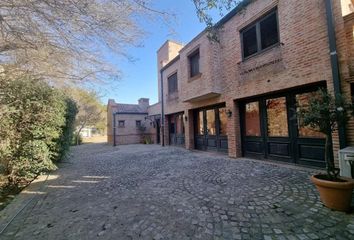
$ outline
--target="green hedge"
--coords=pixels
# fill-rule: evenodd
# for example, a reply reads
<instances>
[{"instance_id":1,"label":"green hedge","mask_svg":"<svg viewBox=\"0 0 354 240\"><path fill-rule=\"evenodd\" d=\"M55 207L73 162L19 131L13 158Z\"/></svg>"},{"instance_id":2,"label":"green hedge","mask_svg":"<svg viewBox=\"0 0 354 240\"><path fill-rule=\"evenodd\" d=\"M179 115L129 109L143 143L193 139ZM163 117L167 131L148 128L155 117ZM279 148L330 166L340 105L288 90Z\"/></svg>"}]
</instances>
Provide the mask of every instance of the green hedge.
<instances>
[{"instance_id":1,"label":"green hedge","mask_svg":"<svg viewBox=\"0 0 354 240\"><path fill-rule=\"evenodd\" d=\"M68 151L72 137L74 128L74 122L77 111L76 103L61 91L52 87L45 82L28 75L9 78L5 74L0 77L0 174L9 175L9 180L15 183L27 178L32 178L43 172L56 169L55 162L63 158Z\"/></svg>"}]
</instances>

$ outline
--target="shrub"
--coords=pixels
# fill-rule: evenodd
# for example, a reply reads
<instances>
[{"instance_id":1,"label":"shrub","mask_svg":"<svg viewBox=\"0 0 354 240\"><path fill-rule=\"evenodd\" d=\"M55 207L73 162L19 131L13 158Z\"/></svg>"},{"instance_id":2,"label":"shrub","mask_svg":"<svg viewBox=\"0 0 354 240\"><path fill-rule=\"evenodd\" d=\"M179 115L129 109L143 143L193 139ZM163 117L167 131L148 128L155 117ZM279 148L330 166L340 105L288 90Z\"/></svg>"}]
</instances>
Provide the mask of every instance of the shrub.
<instances>
[{"instance_id":1,"label":"shrub","mask_svg":"<svg viewBox=\"0 0 354 240\"><path fill-rule=\"evenodd\" d=\"M147 135L143 136L143 144L152 144L153 140L152 142L151 136Z\"/></svg>"},{"instance_id":2,"label":"shrub","mask_svg":"<svg viewBox=\"0 0 354 240\"><path fill-rule=\"evenodd\" d=\"M74 135L75 127L75 118L78 112L78 109L76 104L74 100L66 96L65 101L66 105L65 124L62 128L62 133L60 138L58 141L58 153L57 160L63 159L68 151L71 145L71 142L75 134Z\"/></svg>"},{"instance_id":3,"label":"shrub","mask_svg":"<svg viewBox=\"0 0 354 240\"><path fill-rule=\"evenodd\" d=\"M16 183L22 179L31 178L43 172L57 168L53 162L62 159L68 150L73 130L73 124L77 110L74 102L70 99L62 92L52 87L41 80L28 75L24 75L13 77L9 77L1 74L0 79L0 164L4 174L9 175L9 179L12 183Z\"/></svg>"}]
</instances>

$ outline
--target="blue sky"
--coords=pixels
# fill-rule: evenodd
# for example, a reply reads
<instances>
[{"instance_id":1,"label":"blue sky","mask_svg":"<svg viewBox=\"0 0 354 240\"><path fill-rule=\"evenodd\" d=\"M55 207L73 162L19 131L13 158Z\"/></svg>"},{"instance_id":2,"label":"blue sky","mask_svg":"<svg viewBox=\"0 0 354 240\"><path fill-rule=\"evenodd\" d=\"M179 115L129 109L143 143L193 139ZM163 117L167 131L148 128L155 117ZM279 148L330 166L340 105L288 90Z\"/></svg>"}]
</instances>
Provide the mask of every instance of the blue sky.
<instances>
[{"instance_id":1,"label":"blue sky","mask_svg":"<svg viewBox=\"0 0 354 240\"><path fill-rule=\"evenodd\" d=\"M150 98L150 104L157 103L158 94L157 85L157 79L156 52L161 45L168 39L172 39L185 44L191 40L200 32L205 28L205 23L200 23L195 12L195 8L191 0L155 0L154 3L155 8L172 12L177 15L173 26L174 34L171 35L169 27L162 23L145 21L142 26L148 33L143 40L143 47L129 49L128 53L136 59L133 63L125 59L114 57L110 57L110 62L118 67L123 73L122 79L116 84L100 86L102 90L100 94L102 102L106 104L109 98L115 99L118 103L136 103L140 97L145 97Z\"/></svg>"}]
</instances>

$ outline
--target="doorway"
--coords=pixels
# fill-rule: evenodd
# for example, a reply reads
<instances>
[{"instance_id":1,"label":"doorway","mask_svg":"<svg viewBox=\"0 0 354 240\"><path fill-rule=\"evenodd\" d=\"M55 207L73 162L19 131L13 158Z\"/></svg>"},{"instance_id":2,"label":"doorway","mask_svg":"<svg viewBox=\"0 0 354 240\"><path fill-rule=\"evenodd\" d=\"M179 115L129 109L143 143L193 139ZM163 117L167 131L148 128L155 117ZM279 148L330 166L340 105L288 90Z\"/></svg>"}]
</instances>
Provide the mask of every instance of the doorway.
<instances>
[{"instance_id":1,"label":"doorway","mask_svg":"<svg viewBox=\"0 0 354 240\"><path fill-rule=\"evenodd\" d=\"M155 121L156 127L155 125L156 129L156 144L160 144L160 127L161 127L160 123L160 119L156 119Z\"/></svg>"},{"instance_id":2,"label":"doorway","mask_svg":"<svg viewBox=\"0 0 354 240\"><path fill-rule=\"evenodd\" d=\"M177 113L168 116L169 130L169 143L170 145L181 146L185 146L185 130L183 118L184 118L184 113Z\"/></svg>"},{"instance_id":3,"label":"doorway","mask_svg":"<svg viewBox=\"0 0 354 240\"><path fill-rule=\"evenodd\" d=\"M227 115L225 105L215 106L196 110L194 114L195 115L194 119L196 119L195 124L195 145L196 149L208 151L228 152L227 127Z\"/></svg>"},{"instance_id":4,"label":"doorway","mask_svg":"<svg viewBox=\"0 0 354 240\"><path fill-rule=\"evenodd\" d=\"M325 167L324 154L325 139L324 135L316 130L306 126L301 126L301 120L296 114L300 107L305 107L308 103L310 98L314 97L318 88L310 88L305 91L299 90L280 94L261 97L246 101L241 104L241 111L243 152L244 156L249 157L265 159L271 159L293 163L321 167Z\"/></svg>"}]
</instances>

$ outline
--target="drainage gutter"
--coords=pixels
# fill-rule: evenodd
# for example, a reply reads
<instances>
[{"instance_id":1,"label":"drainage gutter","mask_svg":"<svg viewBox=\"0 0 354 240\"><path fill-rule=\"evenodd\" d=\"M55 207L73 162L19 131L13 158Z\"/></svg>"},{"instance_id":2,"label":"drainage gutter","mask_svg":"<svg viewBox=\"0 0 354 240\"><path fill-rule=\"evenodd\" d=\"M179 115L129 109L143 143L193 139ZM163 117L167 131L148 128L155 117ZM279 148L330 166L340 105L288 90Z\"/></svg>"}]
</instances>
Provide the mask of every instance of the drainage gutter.
<instances>
[{"instance_id":1,"label":"drainage gutter","mask_svg":"<svg viewBox=\"0 0 354 240\"><path fill-rule=\"evenodd\" d=\"M162 138L161 140L162 146L165 146L164 132L165 128L164 110L164 94L163 87L164 89L163 82L163 70L165 69L161 69L160 73L161 83L160 82L161 90L161 126Z\"/></svg>"},{"instance_id":2,"label":"drainage gutter","mask_svg":"<svg viewBox=\"0 0 354 240\"><path fill-rule=\"evenodd\" d=\"M334 93L337 100L338 96L339 95L340 95L342 91L341 90L341 82L339 68L339 64L337 50L336 38L335 33L335 29L334 18L333 13L332 0L325 0L326 14L329 45L330 53L330 57L332 72L332 77L333 81ZM346 137L345 126L339 126L338 130L339 136L339 145L340 149L342 149L346 147Z\"/></svg>"}]
</instances>

